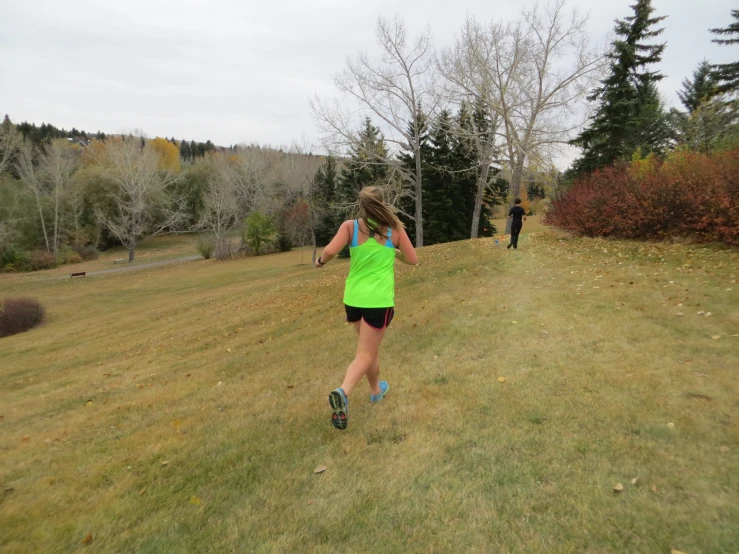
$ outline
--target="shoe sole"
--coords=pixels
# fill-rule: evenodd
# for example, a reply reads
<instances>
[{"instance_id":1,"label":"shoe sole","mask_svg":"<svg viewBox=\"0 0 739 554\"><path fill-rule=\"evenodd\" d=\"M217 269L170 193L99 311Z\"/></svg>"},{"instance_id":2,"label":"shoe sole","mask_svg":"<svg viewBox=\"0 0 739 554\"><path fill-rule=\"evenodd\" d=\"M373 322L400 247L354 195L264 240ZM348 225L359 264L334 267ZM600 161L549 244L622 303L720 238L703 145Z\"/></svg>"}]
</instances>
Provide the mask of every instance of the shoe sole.
<instances>
[{"instance_id":1,"label":"shoe sole","mask_svg":"<svg viewBox=\"0 0 739 554\"><path fill-rule=\"evenodd\" d=\"M334 427L340 430L345 430L348 425L348 421L347 408L342 395L337 391L332 391L329 395L329 402L333 411L332 418L331 420Z\"/></svg>"}]
</instances>

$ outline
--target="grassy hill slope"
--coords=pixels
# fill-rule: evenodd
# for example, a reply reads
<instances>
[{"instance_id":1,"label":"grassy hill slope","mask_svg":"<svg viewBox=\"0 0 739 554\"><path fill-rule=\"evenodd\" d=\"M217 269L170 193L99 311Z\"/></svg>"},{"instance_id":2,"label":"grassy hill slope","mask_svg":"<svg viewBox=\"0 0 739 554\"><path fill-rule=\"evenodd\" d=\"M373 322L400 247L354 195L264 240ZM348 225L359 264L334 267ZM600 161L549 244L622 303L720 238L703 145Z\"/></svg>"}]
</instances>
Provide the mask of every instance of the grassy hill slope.
<instances>
[{"instance_id":1,"label":"grassy hill slope","mask_svg":"<svg viewBox=\"0 0 739 554\"><path fill-rule=\"evenodd\" d=\"M0 499L0 551L76 552L90 533L94 550L110 552L670 552L736 552L739 548L739 433L737 424L739 348L739 255L736 251L578 239L536 234L523 236L519 252L508 251L487 239L424 248L417 268L397 268L397 314L381 351L381 370L392 389L380 405L369 406L365 382L351 399L349 429L342 433L331 428L326 394L339 383L355 347L354 330L344 323L341 294L348 263L338 260L320 271L299 264L298 252L222 263L210 261L76 280L0 279L1 296L31 295L42 300L50 311L48 324L31 332L0 340L0 480L6 491ZM312 472L320 463L329 469L321 475Z\"/></svg>"}]
</instances>

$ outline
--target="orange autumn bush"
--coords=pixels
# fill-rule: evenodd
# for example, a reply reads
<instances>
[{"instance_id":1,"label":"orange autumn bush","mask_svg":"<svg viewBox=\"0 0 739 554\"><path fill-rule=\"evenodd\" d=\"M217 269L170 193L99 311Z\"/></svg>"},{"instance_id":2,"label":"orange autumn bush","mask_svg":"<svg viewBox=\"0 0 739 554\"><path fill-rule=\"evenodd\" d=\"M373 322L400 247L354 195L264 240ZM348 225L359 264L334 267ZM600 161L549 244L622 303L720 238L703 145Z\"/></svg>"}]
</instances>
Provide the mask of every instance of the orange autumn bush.
<instances>
[{"instance_id":1,"label":"orange autumn bush","mask_svg":"<svg viewBox=\"0 0 739 554\"><path fill-rule=\"evenodd\" d=\"M739 150L706 154L691 152L676 152L664 160L653 157L599 170L577 180L572 187L555 199L545 218L546 223L581 235L634 239L663 239L673 237L686 237L699 242L720 242L731 245L739 245Z\"/></svg>"}]
</instances>

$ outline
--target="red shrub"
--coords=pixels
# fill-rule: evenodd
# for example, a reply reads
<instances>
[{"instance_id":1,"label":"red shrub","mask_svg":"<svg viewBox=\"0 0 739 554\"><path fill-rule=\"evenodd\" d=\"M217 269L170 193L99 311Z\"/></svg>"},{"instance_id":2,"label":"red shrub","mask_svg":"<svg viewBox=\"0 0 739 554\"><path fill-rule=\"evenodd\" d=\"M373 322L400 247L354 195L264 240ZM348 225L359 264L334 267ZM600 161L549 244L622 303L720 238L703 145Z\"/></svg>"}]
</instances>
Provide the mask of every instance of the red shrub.
<instances>
[{"instance_id":1,"label":"red shrub","mask_svg":"<svg viewBox=\"0 0 739 554\"><path fill-rule=\"evenodd\" d=\"M45 317L45 308L37 301L30 298L20 298L18 299L5 299L0 302L0 338L12 335L29 330L42 323Z\"/></svg>"},{"instance_id":2,"label":"red shrub","mask_svg":"<svg viewBox=\"0 0 739 554\"><path fill-rule=\"evenodd\" d=\"M36 251L31 254L31 257L28 263L28 267L30 271L35 271L54 268L58 265L56 255L43 251Z\"/></svg>"},{"instance_id":3,"label":"red shrub","mask_svg":"<svg viewBox=\"0 0 739 554\"><path fill-rule=\"evenodd\" d=\"M553 201L552 206L545 219L546 223L577 233L589 236L605 236L636 239L662 239L674 236L689 237L700 242L718 241L726 244L739 245L739 150L708 155L696 153L676 153L664 161L648 160L602 169L580 179L565 193Z\"/></svg>"}]
</instances>

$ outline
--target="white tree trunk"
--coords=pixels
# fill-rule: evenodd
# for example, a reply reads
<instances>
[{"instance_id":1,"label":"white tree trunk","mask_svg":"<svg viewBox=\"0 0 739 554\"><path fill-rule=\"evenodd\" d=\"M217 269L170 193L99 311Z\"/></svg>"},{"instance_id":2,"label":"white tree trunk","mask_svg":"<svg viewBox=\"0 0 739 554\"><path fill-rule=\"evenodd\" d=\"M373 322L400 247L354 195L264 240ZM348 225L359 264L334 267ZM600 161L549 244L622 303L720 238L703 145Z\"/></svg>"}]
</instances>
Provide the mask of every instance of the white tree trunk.
<instances>
[{"instance_id":1,"label":"white tree trunk","mask_svg":"<svg viewBox=\"0 0 739 554\"><path fill-rule=\"evenodd\" d=\"M478 177L477 189L473 214L471 234L471 238L474 239L478 238L482 203L485 190L487 186L487 182L489 171L489 165L486 164L481 167Z\"/></svg>"}]
</instances>

